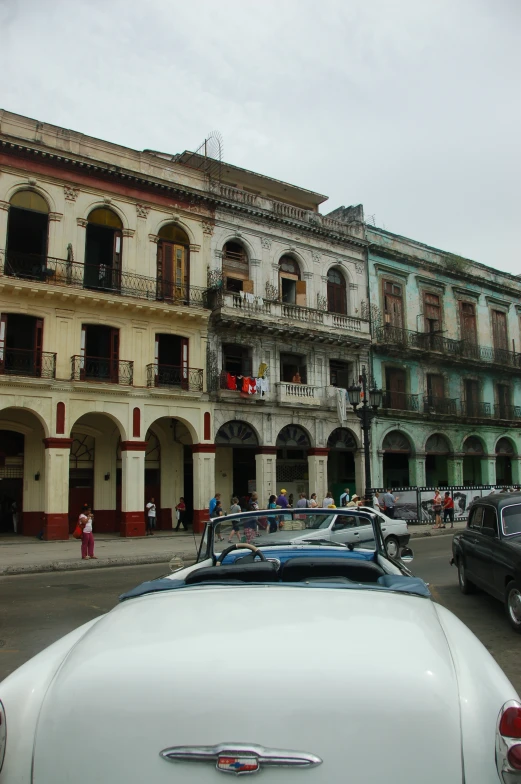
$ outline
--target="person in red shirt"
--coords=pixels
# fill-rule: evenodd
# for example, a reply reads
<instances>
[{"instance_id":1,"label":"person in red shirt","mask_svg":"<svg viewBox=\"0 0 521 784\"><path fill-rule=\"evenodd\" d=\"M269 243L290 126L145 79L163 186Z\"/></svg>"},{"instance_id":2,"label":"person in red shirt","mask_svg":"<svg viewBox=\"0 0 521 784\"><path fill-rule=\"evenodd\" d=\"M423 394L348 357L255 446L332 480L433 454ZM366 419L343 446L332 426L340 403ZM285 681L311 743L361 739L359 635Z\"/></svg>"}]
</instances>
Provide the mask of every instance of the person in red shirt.
<instances>
[{"instance_id":1,"label":"person in red shirt","mask_svg":"<svg viewBox=\"0 0 521 784\"><path fill-rule=\"evenodd\" d=\"M451 528L455 527L454 526L454 502L450 494L447 490L444 495L443 503L444 525L449 518L451 522Z\"/></svg>"}]
</instances>

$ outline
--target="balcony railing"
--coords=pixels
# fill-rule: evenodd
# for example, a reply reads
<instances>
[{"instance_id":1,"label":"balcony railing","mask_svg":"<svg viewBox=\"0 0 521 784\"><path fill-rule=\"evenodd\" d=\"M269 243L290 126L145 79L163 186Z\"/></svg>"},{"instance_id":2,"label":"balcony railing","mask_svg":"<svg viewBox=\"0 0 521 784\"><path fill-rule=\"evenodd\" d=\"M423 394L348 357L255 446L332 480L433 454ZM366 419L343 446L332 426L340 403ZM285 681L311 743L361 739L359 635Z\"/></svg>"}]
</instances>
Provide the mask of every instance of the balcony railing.
<instances>
[{"instance_id":1,"label":"balcony railing","mask_svg":"<svg viewBox=\"0 0 521 784\"><path fill-rule=\"evenodd\" d=\"M123 360L77 355L71 357L71 380L78 381L85 381L104 382L130 386L133 384L133 362Z\"/></svg>"},{"instance_id":2,"label":"balcony railing","mask_svg":"<svg viewBox=\"0 0 521 784\"><path fill-rule=\"evenodd\" d=\"M175 388L179 388L185 391L194 392L203 392L203 370L201 369L173 366L164 364L152 363L147 366L147 387Z\"/></svg>"},{"instance_id":3,"label":"balcony railing","mask_svg":"<svg viewBox=\"0 0 521 784\"><path fill-rule=\"evenodd\" d=\"M49 379L54 379L56 375L56 353L22 349L5 348L0 351L0 374L22 376Z\"/></svg>"},{"instance_id":4,"label":"balcony railing","mask_svg":"<svg viewBox=\"0 0 521 784\"><path fill-rule=\"evenodd\" d=\"M469 401L461 400L461 412L462 416L477 418L488 418L491 416L492 408L491 404L487 402Z\"/></svg>"},{"instance_id":5,"label":"balcony railing","mask_svg":"<svg viewBox=\"0 0 521 784\"><path fill-rule=\"evenodd\" d=\"M405 348L409 348L440 353L447 357L457 359L470 359L480 362L496 364L510 367L521 368L521 353L485 346L463 340L454 340L439 334L424 333L408 330L388 324L375 328L375 335L376 342L383 345L392 345Z\"/></svg>"},{"instance_id":6,"label":"balcony railing","mask_svg":"<svg viewBox=\"0 0 521 784\"><path fill-rule=\"evenodd\" d=\"M384 390L382 397L382 408L418 412L419 410L419 395L404 393L388 390Z\"/></svg>"},{"instance_id":7,"label":"balcony railing","mask_svg":"<svg viewBox=\"0 0 521 784\"><path fill-rule=\"evenodd\" d=\"M103 292L152 301L161 301L169 304L208 308L207 289L200 287L164 281L130 272L117 270L103 265L87 265L56 258L9 252L4 252L4 275L21 279ZM2 254L0 251L0 263Z\"/></svg>"},{"instance_id":8,"label":"balcony railing","mask_svg":"<svg viewBox=\"0 0 521 784\"><path fill-rule=\"evenodd\" d=\"M319 406L323 405L323 398L320 387L316 387L308 384L300 384L294 383L280 382L276 384L277 390L277 398L279 403L289 403L293 405L306 405Z\"/></svg>"},{"instance_id":9,"label":"balcony railing","mask_svg":"<svg viewBox=\"0 0 521 784\"><path fill-rule=\"evenodd\" d=\"M521 419L521 406L516 406L500 404L494 404L494 414L495 418L507 420L512 420Z\"/></svg>"},{"instance_id":10,"label":"balcony railing","mask_svg":"<svg viewBox=\"0 0 521 784\"><path fill-rule=\"evenodd\" d=\"M349 316L268 299L243 292L227 292L222 289L214 292L213 306L215 309L223 307L230 308L241 314L253 316L268 316L308 324L313 324L326 327L330 327L357 332L368 332L368 322L362 319Z\"/></svg>"},{"instance_id":11,"label":"balcony railing","mask_svg":"<svg viewBox=\"0 0 521 784\"><path fill-rule=\"evenodd\" d=\"M423 397L424 413L432 413L446 415L456 415L457 411L457 406L458 400L431 395L427 395Z\"/></svg>"}]
</instances>

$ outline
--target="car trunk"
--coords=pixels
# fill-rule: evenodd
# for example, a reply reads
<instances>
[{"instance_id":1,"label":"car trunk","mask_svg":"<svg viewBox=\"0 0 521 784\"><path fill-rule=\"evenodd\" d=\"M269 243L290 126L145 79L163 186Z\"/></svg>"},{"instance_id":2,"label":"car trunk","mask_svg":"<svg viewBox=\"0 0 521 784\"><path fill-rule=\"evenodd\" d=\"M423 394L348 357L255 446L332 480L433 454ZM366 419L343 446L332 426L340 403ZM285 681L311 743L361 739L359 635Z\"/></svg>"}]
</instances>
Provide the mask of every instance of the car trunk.
<instances>
[{"instance_id":1,"label":"car trunk","mask_svg":"<svg viewBox=\"0 0 521 784\"><path fill-rule=\"evenodd\" d=\"M320 756L324 763L311 769L268 767L262 773L267 782L330 784L334 782L453 784L462 782L458 692L451 656L432 603L428 599L360 589L299 588L275 585L238 587L204 586L129 600L100 620L70 652L48 691L39 719L34 756L34 784L56 782L112 784L218 782L222 778L213 763L165 761L159 752L173 746L206 746L221 743L258 744L269 748L300 751Z\"/></svg>"}]
</instances>

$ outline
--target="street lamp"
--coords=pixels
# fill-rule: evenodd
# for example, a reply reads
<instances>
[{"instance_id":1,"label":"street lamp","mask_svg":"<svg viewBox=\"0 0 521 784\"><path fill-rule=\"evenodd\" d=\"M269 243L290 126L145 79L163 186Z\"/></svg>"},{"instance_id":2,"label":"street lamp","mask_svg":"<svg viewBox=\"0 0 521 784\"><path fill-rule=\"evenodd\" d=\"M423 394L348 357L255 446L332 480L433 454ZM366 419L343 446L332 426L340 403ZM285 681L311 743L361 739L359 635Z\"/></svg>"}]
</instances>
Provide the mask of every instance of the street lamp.
<instances>
[{"instance_id":1,"label":"street lamp","mask_svg":"<svg viewBox=\"0 0 521 784\"><path fill-rule=\"evenodd\" d=\"M354 384L348 388L347 392L349 401L361 422L364 439L365 483L365 493L366 503L370 498L370 491L372 487L371 476L370 449L370 431L372 421L376 415L382 400L382 391L373 385L368 391L367 386L367 378L365 366L363 366L358 385Z\"/></svg>"}]
</instances>

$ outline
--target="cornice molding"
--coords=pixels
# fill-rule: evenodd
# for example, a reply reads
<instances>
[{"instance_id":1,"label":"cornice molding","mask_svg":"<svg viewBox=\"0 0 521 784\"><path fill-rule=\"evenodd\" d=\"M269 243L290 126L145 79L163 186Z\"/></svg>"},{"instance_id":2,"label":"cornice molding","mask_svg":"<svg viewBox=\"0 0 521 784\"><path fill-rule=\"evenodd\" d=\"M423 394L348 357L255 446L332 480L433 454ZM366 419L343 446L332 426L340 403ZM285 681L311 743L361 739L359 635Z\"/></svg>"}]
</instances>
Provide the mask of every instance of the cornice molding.
<instances>
[{"instance_id":1,"label":"cornice molding","mask_svg":"<svg viewBox=\"0 0 521 784\"><path fill-rule=\"evenodd\" d=\"M429 286L440 289L444 292L447 286L447 284L443 282L424 276L416 274L415 277L418 283L424 287Z\"/></svg>"},{"instance_id":2,"label":"cornice molding","mask_svg":"<svg viewBox=\"0 0 521 784\"><path fill-rule=\"evenodd\" d=\"M404 270L394 268L394 267L377 262L373 265L375 270L378 272L384 272L382 273L393 275L407 281L411 273Z\"/></svg>"},{"instance_id":3,"label":"cornice molding","mask_svg":"<svg viewBox=\"0 0 521 784\"><path fill-rule=\"evenodd\" d=\"M485 295L485 299L488 306L489 305L498 306L508 311L513 303L505 299L491 295Z\"/></svg>"},{"instance_id":4,"label":"cornice molding","mask_svg":"<svg viewBox=\"0 0 521 784\"><path fill-rule=\"evenodd\" d=\"M464 299L472 299L478 301L481 295L481 292L474 291L471 289L452 285L454 286L451 287L455 298L459 300Z\"/></svg>"}]
</instances>

